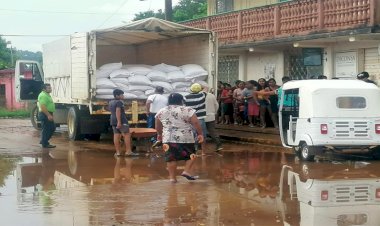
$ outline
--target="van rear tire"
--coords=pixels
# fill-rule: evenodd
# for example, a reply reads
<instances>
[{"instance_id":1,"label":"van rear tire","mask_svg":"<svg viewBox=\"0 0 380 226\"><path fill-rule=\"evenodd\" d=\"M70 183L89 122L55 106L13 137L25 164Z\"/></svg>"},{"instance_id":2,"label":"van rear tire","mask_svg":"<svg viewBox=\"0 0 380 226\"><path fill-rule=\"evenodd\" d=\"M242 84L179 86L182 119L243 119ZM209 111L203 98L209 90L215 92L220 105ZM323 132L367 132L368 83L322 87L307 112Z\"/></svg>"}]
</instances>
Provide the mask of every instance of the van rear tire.
<instances>
[{"instance_id":1,"label":"van rear tire","mask_svg":"<svg viewBox=\"0 0 380 226\"><path fill-rule=\"evenodd\" d=\"M300 146L299 156L301 160L306 161L314 161L315 153L315 147L309 146L305 143L301 143L303 144Z\"/></svg>"}]
</instances>

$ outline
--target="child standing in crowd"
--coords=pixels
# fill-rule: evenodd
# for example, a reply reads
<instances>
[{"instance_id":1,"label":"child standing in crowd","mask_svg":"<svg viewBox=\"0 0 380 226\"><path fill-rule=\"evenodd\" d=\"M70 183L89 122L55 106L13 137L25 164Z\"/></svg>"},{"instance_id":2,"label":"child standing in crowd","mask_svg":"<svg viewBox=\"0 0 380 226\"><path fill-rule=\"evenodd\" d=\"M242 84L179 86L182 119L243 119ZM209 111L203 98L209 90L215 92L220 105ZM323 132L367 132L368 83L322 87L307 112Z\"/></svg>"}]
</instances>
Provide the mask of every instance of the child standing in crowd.
<instances>
[{"instance_id":1,"label":"child standing in crowd","mask_svg":"<svg viewBox=\"0 0 380 226\"><path fill-rule=\"evenodd\" d=\"M224 124L230 124L230 119L233 114L233 94L231 89L231 85L226 83L224 86L225 86L224 90L222 91L221 96L220 98L223 104L222 114L224 115Z\"/></svg>"}]
</instances>

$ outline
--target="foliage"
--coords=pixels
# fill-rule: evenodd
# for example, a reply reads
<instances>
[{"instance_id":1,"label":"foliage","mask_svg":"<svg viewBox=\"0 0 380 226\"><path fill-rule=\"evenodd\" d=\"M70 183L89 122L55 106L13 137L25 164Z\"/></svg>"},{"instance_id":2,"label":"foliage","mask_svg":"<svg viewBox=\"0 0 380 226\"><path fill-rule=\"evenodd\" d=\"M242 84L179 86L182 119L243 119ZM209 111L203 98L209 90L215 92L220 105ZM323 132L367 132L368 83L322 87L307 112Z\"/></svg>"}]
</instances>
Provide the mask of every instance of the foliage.
<instances>
[{"instance_id":1,"label":"foliage","mask_svg":"<svg viewBox=\"0 0 380 226\"><path fill-rule=\"evenodd\" d=\"M178 5L176 5L173 9L173 20L177 22L188 20L195 19L207 16L207 1L205 0L181 0Z\"/></svg>"},{"instance_id":2,"label":"foliage","mask_svg":"<svg viewBox=\"0 0 380 226\"><path fill-rule=\"evenodd\" d=\"M24 118L29 117L30 113L27 109L22 109L14 110L12 111L4 108L0 108L0 117L18 118Z\"/></svg>"},{"instance_id":3,"label":"foliage","mask_svg":"<svg viewBox=\"0 0 380 226\"><path fill-rule=\"evenodd\" d=\"M0 36L0 71L1 69L14 68L15 64L15 63L18 59L25 60L30 60L37 61L41 63L42 63L42 52L34 52L21 50L17 50L16 48L12 46L12 53L11 55L11 50L10 48L11 46L7 46L7 40ZM12 63L12 56L13 58L13 66Z\"/></svg>"},{"instance_id":4,"label":"foliage","mask_svg":"<svg viewBox=\"0 0 380 226\"><path fill-rule=\"evenodd\" d=\"M181 0L173 9L173 20L174 22L178 22L188 20L195 19L207 16L207 1L205 0ZM154 17L164 19L165 15L163 11L158 9L157 13L151 10L150 11L142 12L135 14L135 18L132 20L134 21L151 17Z\"/></svg>"},{"instance_id":5,"label":"foliage","mask_svg":"<svg viewBox=\"0 0 380 226\"><path fill-rule=\"evenodd\" d=\"M3 38L0 35L0 69L5 69L10 68L12 67L11 62L11 53L9 48L7 48L7 41Z\"/></svg>"},{"instance_id":6,"label":"foliage","mask_svg":"<svg viewBox=\"0 0 380 226\"><path fill-rule=\"evenodd\" d=\"M155 12L152 10L147 11L143 12L139 12L138 14L135 14L135 18L132 20L135 21L147 18L153 17L163 19L165 19L165 15L163 11L161 9L156 12Z\"/></svg>"}]
</instances>

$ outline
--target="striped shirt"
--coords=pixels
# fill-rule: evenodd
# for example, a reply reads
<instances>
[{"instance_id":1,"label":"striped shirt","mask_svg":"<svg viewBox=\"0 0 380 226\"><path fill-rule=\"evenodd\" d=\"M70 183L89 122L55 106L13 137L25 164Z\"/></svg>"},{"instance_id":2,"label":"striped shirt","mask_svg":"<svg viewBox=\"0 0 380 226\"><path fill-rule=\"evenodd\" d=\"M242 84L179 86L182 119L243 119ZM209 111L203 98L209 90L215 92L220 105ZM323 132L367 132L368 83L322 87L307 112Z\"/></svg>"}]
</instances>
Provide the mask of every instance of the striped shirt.
<instances>
[{"instance_id":1,"label":"striped shirt","mask_svg":"<svg viewBox=\"0 0 380 226\"><path fill-rule=\"evenodd\" d=\"M195 111L196 109L196 115L198 119L202 119L206 118L206 110L205 105L206 93L204 92L201 92L197 93L192 93L186 96L185 97L185 105L194 109Z\"/></svg>"}]
</instances>

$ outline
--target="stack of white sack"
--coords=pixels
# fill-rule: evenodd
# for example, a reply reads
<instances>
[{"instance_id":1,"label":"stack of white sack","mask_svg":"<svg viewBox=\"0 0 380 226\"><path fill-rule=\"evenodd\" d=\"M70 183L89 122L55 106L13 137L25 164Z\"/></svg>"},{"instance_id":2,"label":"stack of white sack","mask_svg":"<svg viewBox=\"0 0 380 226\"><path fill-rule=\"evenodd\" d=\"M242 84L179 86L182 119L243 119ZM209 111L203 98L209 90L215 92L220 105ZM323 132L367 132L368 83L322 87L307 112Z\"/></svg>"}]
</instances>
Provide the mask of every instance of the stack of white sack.
<instances>
[{"instance_id":1,"label":"stack of white sack","mask_svg":"<svg viewBox=\"0 0 380 226\"><path fill-rule=\"evenodd\" d=\"M194 64L188 64L179 67L162 63L154 66L139 64L133 64L123 65L121 63L111 63L103 65L96 71L97 85L96 98L101 99L113 99L113 90L117 88L123 90L125 94L125 99L145 99L150 95L154 93L154 89L158 86L163 87L165 94L169 94L175 92L185 95L189 94L190 86L194 83L198 83L204 86L208 86L206 81L208 73L201 66Z\"/></svg>"}]
</instances>

